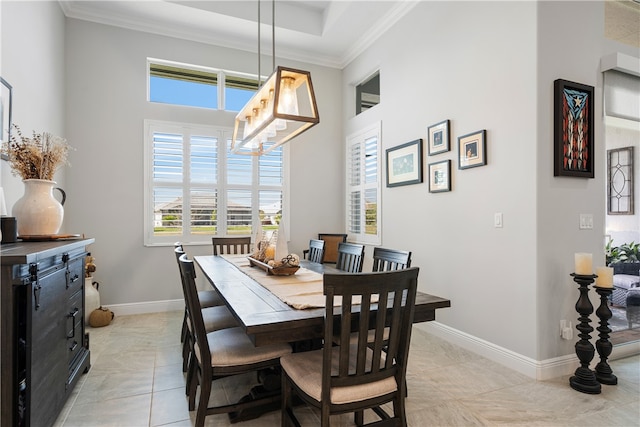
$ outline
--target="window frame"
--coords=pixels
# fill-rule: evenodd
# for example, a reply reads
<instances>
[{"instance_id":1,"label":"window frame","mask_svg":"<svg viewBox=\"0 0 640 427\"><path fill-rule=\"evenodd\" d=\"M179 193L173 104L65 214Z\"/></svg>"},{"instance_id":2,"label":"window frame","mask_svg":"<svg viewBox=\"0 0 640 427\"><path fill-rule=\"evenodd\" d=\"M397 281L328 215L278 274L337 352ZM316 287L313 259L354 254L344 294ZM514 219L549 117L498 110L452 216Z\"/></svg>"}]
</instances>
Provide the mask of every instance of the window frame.
<instances>
[{"instance_id":1,"label":"window frame","mask_svg":"<svg viewBox=\"0 0 640 427\"><path fill-rule=\"evenodd\" d=\"M226 110L226 100L227 78L247 79L255 82L255 87L254 94L258 90L261 81L265 80L264 76L259 77L254 74L233 71L216 68L197 65L148 57L146 63L146 76L147 82L146 86L147 96L146 98L147 102L175 107L202 108L209 110L229 111L236 113L240 110ZM213 108L184 104L176 104L168 102L151 101L151 80L152 74L151 69L152 65L171 67L185 70L186 71L203 72L217 75L216 82L216 86L218 105ZM187 79L180 81L190 81Z\"/></svg>"},{"instance_id":2,"label":"window frame","mask_svg":"<svg viewBox=\"0 0 640 427\"><path fill-rule=\"evenodd\" d=\"M382 145L381 122L377 122L369 126L353 133L346 138L345 197L345 221L347 232L349 237L349 241L369 245L380 245L382 240ZM366 141L374 137L377 139L376 154L377 158L376 169L376 181L367 183L365 179L365 160L366 156L365 147ZM368 190L375 190L377 203L376 214L376 235L366 233L366 202L364 194ZM359 233L353 232L351 228L351 216L352 210L351 195L354 190L361 193L359 210L360 209L359 219L361 226ZM359 184L351 184L351 173L353 169L352 148L355 145L360 145L360 164L364 166L359 168L360 176Z\"/></svg>"},{"instance_id":3,"label":"window frame","mask_svg":"<svg viewBox=\"0 0 640 427\"><path fill-rule=\"evenodd\" d=\"M250 184L227 184L227 159L229 154L228 145L233 131L231 127L195 124L146 119L144 125L144 246L169 246L180 240L183 244L198 245L210 245L212 236L240 236L240 234L228 234L226 217L227 205L227 191L232 190L251 190L252 224L251 234L254 229L253 225L259 218L259 201L261 191L280 191L282 196L282 216L285 225L288 229L289 205L288 185L289 175L288 150L284 146L282 150L282 180L280 185L268 184L260 185L259 166L260 157L251 157L252 180ZM154 234L154 188L158 186L174 186L182 189L184 195L189 194L193 184L190 180L190 167L187 147L183 147L183 175L181 183L162 184L158 185L153 179L154 165L154 132L180 134L187 143L192 135L216 137L218 141L218 174L215 183L209 185L217 193L217 214L218 220L216 234L187 233L187 228L183 222L182 234L173 234L165 236L158 236ZM195 188L204 188L200 183L195 183ZM185 214L183 209L183 221L185 221Z\"/></svg>"}]
</instances>

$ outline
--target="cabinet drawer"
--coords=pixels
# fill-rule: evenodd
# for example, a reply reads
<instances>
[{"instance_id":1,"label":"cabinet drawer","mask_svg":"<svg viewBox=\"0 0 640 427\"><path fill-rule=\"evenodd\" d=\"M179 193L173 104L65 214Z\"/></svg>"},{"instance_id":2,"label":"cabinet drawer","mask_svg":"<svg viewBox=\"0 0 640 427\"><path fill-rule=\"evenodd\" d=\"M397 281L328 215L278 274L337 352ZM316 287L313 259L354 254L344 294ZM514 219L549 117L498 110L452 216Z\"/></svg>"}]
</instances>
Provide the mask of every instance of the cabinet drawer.
<instances>
[{"instance_id":1,"label":"cabinet drawer","mask_svg":"<svg viewBox=\"0 0 640 427\"><path fill-rule=\"evenodd\" d=\"M67 320L66 325L66 333L67 341L68 359L70 366L71 366L83 343L83 323L84 319L83 302L83 293L81 288L80 290L73 294L69 300L66 312L66 316Z\"/></svg>"},{"instance_id":2,"label":"cabinet drawer","mask_svg":"<svg viewBox=\"0 0 640 427\"><path fill-rule=\"evenodd\" d=\"M68 264L67 273L67 287L70 293L73 293L81 287L84 281L84 256L80 257L69 260Z\"/></svg>"}]
</instances>

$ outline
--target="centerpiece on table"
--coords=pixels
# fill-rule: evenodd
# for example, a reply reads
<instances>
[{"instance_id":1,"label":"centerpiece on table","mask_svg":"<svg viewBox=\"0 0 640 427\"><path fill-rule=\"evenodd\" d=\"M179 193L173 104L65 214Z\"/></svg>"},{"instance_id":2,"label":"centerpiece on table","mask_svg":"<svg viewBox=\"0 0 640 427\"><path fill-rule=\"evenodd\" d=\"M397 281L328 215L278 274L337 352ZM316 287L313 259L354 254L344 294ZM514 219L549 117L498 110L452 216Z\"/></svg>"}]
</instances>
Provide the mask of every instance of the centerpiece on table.
<instances>
[{"instance_id":1,"label":"centerpiece on table","mask_svg":"<svg viewBox=\"0 0 640 427\"><path fill-rule=\"evenodd\" d=\"M57 187L53 178L56 171L62 166L68 163L67 158L70 147L65 139L46 132L39 134L34 132L31 138L24 136L19 126L12 124L16 131L12 133L9 141L3 144L2 153L6 155L14 176L18 176L22 178L24 185L24 195L13 205L12 214L16 218L18 236L54 236L60 229L64 216L63 206L66 196L63 190ZM62 198L60 203L53 195L53 189L60 191Z\"/></svg>"},{"instance_id":2,"label":"centerpiece on table","mask_svg":"<svg viewBox=\"0 0 640 427\"><path fill-rule=\"evenodd\" d=\"M270 238L266 239L263 237L256 246L253 254L249 258L251 266L257 266L265 270L267 274L276 275L293 275L299 268L299 255L288 253L287 243L283 225L281 220L277 233L273 233Z\"/></svg>"}]
</instances>

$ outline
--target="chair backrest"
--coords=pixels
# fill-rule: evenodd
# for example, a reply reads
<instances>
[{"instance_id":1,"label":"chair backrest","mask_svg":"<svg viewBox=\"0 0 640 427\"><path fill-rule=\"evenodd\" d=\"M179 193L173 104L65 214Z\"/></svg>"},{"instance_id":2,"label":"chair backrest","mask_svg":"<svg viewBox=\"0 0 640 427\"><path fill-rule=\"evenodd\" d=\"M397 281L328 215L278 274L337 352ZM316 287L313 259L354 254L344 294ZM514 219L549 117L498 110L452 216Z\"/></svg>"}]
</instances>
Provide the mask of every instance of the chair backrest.
<instances>
[{"instance_id":1,"label":"chair backrest","mask_svg":"<svg viewBox=\"0 0 640 427\"><path fill-rule=\"evenodd\" d=\"M325 246L324 263L336 263L338 256L338 244L342 242L346 242L347 234L340 234L322 233L318 233L318 240L325 240Z\"/></svg>"},{"instance_id":2,"label":"chair backrest","mask_svg":"<svg viewBox=\"0 0 640 427\"><path fill-rule=\"evenodd\" d=\"M251 237L212 237L213 251L213 255L236 254L249 254L252 252L251 241Z\"/></svg>"},{"instance_id":3,"label":"chair backrest","mask_svg":"<svg viewBox=\"0 0 640 427\"><path fill-rule=\"evenodd\" d=\"M309 245L309 261L317 263L323 263L325 248L325 241L321 240L311 239Z\"/></svg>"},{"instance_id":4,"label":"chair backrest","mask_svg":"<svg viewBox=\"0 0 640 427\"><path fill-rule=\"evenodd\" d=\"M411 252L407 251L390 249L378 247L375 247L373 254L373 267L372 271L389 271L409 268L411 265Z\"/></svg>"},{"instance_id":5,"label":"chair backrest","mask_svg":"<svg viewBox=\"0 0 640 427\"><path fill-rule=\"evenodd\" d=\"M178 260L181 275L183 290L184 291L188 315L192 328L192 333L196 344L195 348L200 352L200 356L199 360L210 361L210 349L208 343L202 311L198 296L198 292L195 279L196 277L195 267L193 261L188 259L186 254L182 254ZM207 364L210 369L210 363L203 363L203 369L207 369Z\"/></svg>"},{"instance_id":6,"label":"chair backrest","mask_svg":"<svg viewBox=\"0 0 640 427\"><path fill-rule=\"evenodd\" d=\"M358 273L362 272L364 257L364 253L365 249L364 245L349 243L339 243L338 248L338 256L336 264L337 269L352 273Z\"/></svg>"},{"instance_id":7,"label":"chair backrest","mask_svg":"<svg viewBox=\"0 0 640 427\"><path fill-rule=\"evenodd\" d=\"M398 393L406 394L406 384L405 380L411 333L415 309L415 302L419 268L413 268L401 270L355 274L323 274L323 288L326 297L324 343L338 342L339 347L325 345L323 351L322 386L322 401L330 401L329 395L331 387L344 387L378 381L391 377L395 378ZM334 301L341 297L341 307L334 307ZM388 340L384 334L388 327ZM339 352L339 357L335 358L334 352ZM370 334L374 337L374 342L370 338Z\"/></svg>"}]
</instances>

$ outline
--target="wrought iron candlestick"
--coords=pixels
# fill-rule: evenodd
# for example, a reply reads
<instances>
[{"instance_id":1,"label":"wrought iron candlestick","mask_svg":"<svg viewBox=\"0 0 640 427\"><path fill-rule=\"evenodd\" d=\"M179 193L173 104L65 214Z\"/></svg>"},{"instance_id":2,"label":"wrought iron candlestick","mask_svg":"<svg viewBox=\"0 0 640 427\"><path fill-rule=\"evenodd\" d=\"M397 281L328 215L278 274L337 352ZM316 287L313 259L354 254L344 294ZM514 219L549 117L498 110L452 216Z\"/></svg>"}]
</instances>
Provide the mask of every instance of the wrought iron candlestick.
<instances>
[{"instance_id":1,"label":"wrought iron candlestick","mask_svg":"<svg viewBox=\"0 0 640 427\"><path fill-rule=\"evenodd\" d=\"M612 351L612 344L609 340L609 335L612 331L609 327L608 321L612 317L612 313L608 305L608 297L613 292L613 288L595 286L594 288L600 296L601 301L600 305L596 311L596 314L600 320L600 325L597 329L600 338L596 343L596 348L601 360L595 367L595 375L597 380L602 384L613 385L617 385L617 379L607 361L608 358Z\"/></svg>"},{"instance_id":2,"label":"wrought iron candlestick","mask_svg":"<svg viewBox=\"0 0 640 427\"><path fill-rule=\"evenodd\" d=\"M590 341L590 333L595 329L590 324L590 315L594 310L588 295L588 286L593 283L597 276L593 275L580 275L572 273L573 279L579 286L580 295L575 305L576 311L581 315L578 319L580 323L576 327L580 333L579 334L580 339L575 345L576 354L582 365L576 369L574 376L570 377L570 386L574 389L581 392L591 394L597 394L601 393L601 385L597 380L594 371L589 369L589 365L593 358L596 350Z\"/></svg>"}]
</instances>

